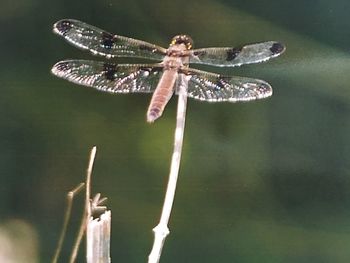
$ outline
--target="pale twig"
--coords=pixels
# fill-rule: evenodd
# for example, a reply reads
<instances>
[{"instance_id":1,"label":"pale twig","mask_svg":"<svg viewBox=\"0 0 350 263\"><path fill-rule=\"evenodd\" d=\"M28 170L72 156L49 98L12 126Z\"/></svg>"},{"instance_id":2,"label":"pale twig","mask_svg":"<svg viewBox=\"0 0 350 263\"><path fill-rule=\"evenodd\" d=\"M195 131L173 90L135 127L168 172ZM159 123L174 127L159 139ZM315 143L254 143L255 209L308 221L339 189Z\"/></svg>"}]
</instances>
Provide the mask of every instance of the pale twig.
<instances>
[{"instance_id":1,"label":"pale twig","mask_svg":"<svg viewBox=\"0 0 350 263\"><path fill-rule=\"evenodd\" d=\"M185 123L185 119L187 99L187 81L184 77L180 78L180 83L178 93L178 101L176 122L176 126L174 140L174 146L167 189L160 220L159 224L153 229L154 235L154 241L152 250L148 258L148 263L155 263L159 262L159 261L166 236L170 233L169 231L168 224L171 212L175 194L178 175L181 157Z\"/></svg>"},{"instance_id":2,"label":"pale twig","mask_svg":"<svg viewBox=\"0 0 350 263\"><path fill-rule=\"evenodd\" d=\"M98 262L109 263L111 262L110 253L110 242L111 220L111 211L106 211L107 207L102 205L107 199L106 197L102 198L100 193L97 193L90 203L90 213L87 217L86 240L86 255L87 263L94 263ZM94 214L98 214L99 217L95 219L93 217Z\"/></svg>"},{"instance_id":3,"label":"pale twig","mask_svg":"<svg viewBox=\"0 0 350 263\"><path fill-rule=\"evenodd\" d=\"M62 229L55 254L52 260L52 263L56 263L58 260L63 244L69 221L71 213L73 202L74 196L80 192L84 186L85 185L84 183L80 183L79 185L72 190L68 192L67 197L67 206L65 214L64 221Z\"/></svg>"},{"instance_id":4,"label":"pale twig","mask_svg":"<svg viewBox=\"0 0 350 263\"><path fill-rule=\"evenodd\" d=\"M111 210L102 213L99 218L93 219L93 217L90 218L87 225L87 232L86 230L87 236L87 263L94 263L98 262L105 263L111 263L110 252L110 242L111 220Z\"/></svg>"},{"instance_id":5,"label":"pale twig","mask_svg":"<svg viewBox=\"0 0 350 263\"><path fill-rule=\"evenodd\" d=\"M87 220L91 215L90 199L91 187L91 175L95 157L96 153L96 146L94 146L91 151L86 176L86 192L85 203L85 207L80 227L77 238L76 239L70 259L70 263L71 263L75 262L81 241L83 237L86 228Z\"/></svg>"}]
</instances>

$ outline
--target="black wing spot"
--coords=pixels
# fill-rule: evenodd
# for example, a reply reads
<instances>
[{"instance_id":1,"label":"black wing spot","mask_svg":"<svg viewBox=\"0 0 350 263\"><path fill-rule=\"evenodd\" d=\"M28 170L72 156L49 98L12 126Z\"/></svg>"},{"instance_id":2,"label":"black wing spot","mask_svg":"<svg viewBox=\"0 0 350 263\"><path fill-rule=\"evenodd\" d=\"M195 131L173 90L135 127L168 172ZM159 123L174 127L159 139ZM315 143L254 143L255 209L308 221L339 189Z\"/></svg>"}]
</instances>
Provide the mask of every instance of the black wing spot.
<instances>
[{"instance_id":1,"label":"black wing spot","mask_svg":"<svg viewBox=\"0 0 350 263\"><path fill-rule=\"evenodd\" d=\"M285 47L280 43L276 42L277 43L274 43L270 49L270 50L272 53L272 54L276 55L274 54L278 54L284 51Z\"/></svg>"},{"instance_id":2,"label":"black wing spot","mask_svg":"<svg viewBox=\"0 0 350 263\"><path fill-rule=\"evenodd\" d=\"M113 46L115 42L114 36L111 34L107 32L103 32L101 38L102 36L101 44L104 48L109 49L111 49Z\"/></svg>"},{"instance_id":3,"label":"black wing spot","mask_svg":"<svg viewBox=\"0 0 350 263\"><path fill-rule=\"evenodd\" d=\"M229 49L227 52L226 62L227 61L231 61L237 57L240 52L241 52L242 48L231 48L233 49Z\"/></svg>"},{"instance_id":4,"label":"black wing spot","mask_svg":"<svg viewBox=\"0 0 350 263\"><path fill-rule=\"evenodd\" d=\"M265 93L270 90L270 86L264 83L260 83L257 88L257 91L260 93Z\"/></svg>"},{"instance_id":5,"label":"black wing spot","mask_svg":"<svg viewBox=\"0 0 350 263\"><path fill-rule=\"evenodd\" d=\"M108 63L104 63L103 67L104 75L105 76L107 80L114 81L116 78L117 65L116 64Z\"/></svg>"},{"instance_id":6,"label":"black wing spot","mask_svg":"<svg viewBox=\"0 0 350 263\"><path fill-rule=\"evenodd\" d=\"M195 56L202 56L206 54L208 52L204 51L194 51L193 54Z\"/></svg>"},{"instance_id":7,"label":"black wing spot","mask_svg":"<svg viewBox=\"0 0 350 263\"><path fill-rule=\"evenodd\" d=\"M64 36L65 35L73 28L73 25L71 21L67 20L60 20L62 21L58 21L54 26L55 30L59 33Z\"/></svg>"},{"instance_id":8,"label":"black wing spot","mask_svg":"<svg viewBox=\"0 0 350 263\"><path fill-rule=\"evenodd\" d=\"M230 81L231 77L224 76L220 76L217 78L216 85L216 90L224 89L228 83Z\"/></svg>"},{"instance_id":9,"label":"black wing spot","mask_svg":"<svg viewBox=\"0 0 350 263\"><path fill-rule=\"evenodd\" d=\"M60 62L55 65L56 70L62 72L66 72L70 70L69 63L70 62Z\"/></svg>"}]
</instances>

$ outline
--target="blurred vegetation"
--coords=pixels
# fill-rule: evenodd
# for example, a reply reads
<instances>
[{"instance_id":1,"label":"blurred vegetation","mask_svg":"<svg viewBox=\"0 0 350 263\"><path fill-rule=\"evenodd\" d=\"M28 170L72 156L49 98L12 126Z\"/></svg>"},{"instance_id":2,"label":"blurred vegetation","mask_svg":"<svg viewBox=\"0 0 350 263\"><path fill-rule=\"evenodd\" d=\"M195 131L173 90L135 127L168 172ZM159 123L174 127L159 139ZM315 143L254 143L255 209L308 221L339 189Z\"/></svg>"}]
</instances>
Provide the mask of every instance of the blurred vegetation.
<instances>
[{"instance_id":1,"label":"blurred vegetation","mask_svg":"<svg viewBox=\"0 0 350 263\"><path fill-rule=\"evenodd\" d=\"M108 196L113 219L111 260L123 262L145 262L153 241L152 228L157 224L165 191L172 148L175 117L176 98L172 99L161 119L151 126L144 121L150 96L142 94L112 96L66 82L50 75L50 68L57 61L69 58L99 59L70 46L51 32L52 24L62 18L78 19L115 33L167 46L170 38L179 33L189 34L194 39L196 47L237 45L268 40L279 40L287 46L286 54L267 63L228 69L206 67L202 69L229 75L240 75L264 79L274 87L274 96L268 100L238 104L208 104L189 100L183 157L176 199L170 225L171 233L165 244L161 262L350 262L350 212L350 121L349 26L348 12L350 4L347 0L319 1L264 0L260 1L126 1L82 1L4 0L0 11L2 60L0 66L0 157L0 228L6 228L16 218L33 228L33 240L38 240L40 262L48 262L53 253L61 226L66 192L83 180L90 148L97 144L98 150L93 179L94 189ZM81 205L78 200L62 262L68 256L74 237L74 227L80 220Z\"/></svg>"}]
</instances>

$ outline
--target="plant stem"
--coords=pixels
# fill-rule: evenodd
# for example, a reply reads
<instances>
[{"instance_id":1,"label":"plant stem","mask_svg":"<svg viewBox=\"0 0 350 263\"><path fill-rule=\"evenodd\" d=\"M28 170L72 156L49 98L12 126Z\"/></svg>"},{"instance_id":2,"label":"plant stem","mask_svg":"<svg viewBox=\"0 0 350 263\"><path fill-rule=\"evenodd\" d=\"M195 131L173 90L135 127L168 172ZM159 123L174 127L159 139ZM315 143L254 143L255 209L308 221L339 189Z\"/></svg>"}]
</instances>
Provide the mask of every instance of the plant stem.
<instances>
[{"instance_id":1,"label":"plant stem","mask_svg":"<svg viewBox=\"0 0 350 263\"><path fill-rule=\"evenodd\" d=\"M105 263L111 263L110 252L110 242L111 220L111 210L102 213L99 218L94 219L91 217L88 222L87 227L87 263L94 263L98 262Z\"/></svg>"},{"instance_id":2,"label":"plant stem","mask_svg":"<svg viewBox=\"0 0 350 263\"><path fill-rule=\"evenodd\" d=\"M63 244L68 226L69 221L71 214L74 196L80 192L84 186L85 185L84 183L80 183L79 185L72 190L68 192L67 197L67 206L65 214L64 221L62 229L57 247L55 254L52 260L52 263L56 263L58 260L60 253L62 249Z\"/></svg>"},{"instance_id":3,"label":"plant stem","mask_svg":"<svg viewBox=\"0 0 350 263\"><path fill-rule=\"evenodd\" d=\"M76 259L81 241L85 232L88 219L91 217L90 197L91 195L91 176L94 162L96 154L96 146L94 146L91 151L90 155L89 162L86 174L86 188L85 203L85 207L81 223L72 253L70 259L69 263L74 263Z\"/></svg>"},{"instance_id":4,"label":"plant stem","mask_svg":"<svg viewBox=\"0 0 350 263\"><path fill-rule=\"evenodd\" d=\"M176 126L174 140L174 146L171 163L169 178L167 189L164 202L161 216L159 224L153 229L154 235L154 240L153 247L148 259L148 263L158 263L160 258L165 239L170 232L168 226L170 216L174 199L176 188L180 163L183 141L185 122L186 109L187 101L187 81L183 75L180 79L180 83L178 91L178 101L176 122Z\"/></svg>"}]
</instances>

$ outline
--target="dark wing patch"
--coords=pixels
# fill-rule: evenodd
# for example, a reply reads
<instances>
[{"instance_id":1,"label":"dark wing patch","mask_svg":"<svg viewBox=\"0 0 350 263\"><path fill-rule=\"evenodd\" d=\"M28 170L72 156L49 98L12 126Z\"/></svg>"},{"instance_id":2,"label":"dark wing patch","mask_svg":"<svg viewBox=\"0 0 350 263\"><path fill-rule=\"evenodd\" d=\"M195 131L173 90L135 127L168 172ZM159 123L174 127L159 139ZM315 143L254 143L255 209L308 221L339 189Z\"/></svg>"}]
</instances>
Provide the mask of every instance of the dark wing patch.
<instances>
[{"instance_id":1,"label":"dark wing patch","mask_svg":"<svg viewBox=\"0 0 350 263\"><path fill-rule=\"evenodd\" d=\"M116 74L118 71L118 65L113 63L104 63L103 66L103 70L105 78L110 81L114 81L116 78Z\"/></svg>"},{"instance_id":2,"label":"dark wing patch","mask_svg":"<svg viewBox=\"0 0 350 263\"><path fill-rule=\"evenodd\" d=\"M248 64L262 62L272 58L276 57L284 52L285 48L282 44L274 41L269 41L267 42L257 43L235 48L230 47L224 48L207 48L197 49L193 50L190 54L190 63L199 64L206 64L216 66L239 66L243 64Z\"/></svg>"},{"instance_id":3,"label":"dark wing patch","mask_svg":"<svg viewBox=\"0 0 350 263\"><path fill-rule=\"evenodd\" d=\"M56 23L54 27L56 28L54 30L58 33L59 31L59 34L65 36L67 33L68 32L73 28L73 24L70 21L66 20L61 20L61 21Z\"/></svg>"},{"instance_id":4,"label":"dark wing patch","mask_svg":"<svg viewBox=\"0 0 350 263\"><path fill-rule=\"evenodd\" d=\"M109 58L118 57L133 57L144 58L161 61L166 53L166 49L150 43L143 41L117 35L113 35L103 30L80 21L69 19L61 20L55 23L52 30L57 34L63 37L70 43L75 46L84 50L89 50L91 53Z\"/></svg>"},{"instance_id":5,"label":"dark wing patch","mask_svg":"<svg viewBox=\"0 0 350 263\"><path fill-rule=\"evenodd\" d=\"M115 40L113 35L107 32L102 32L101 37L101 44L104 48L109 49L107 50L114 48L112 47L116 44L116 40Z\"/></svg>"},{"instance_id":6,"label":"dark wing patch","mask_svg":"<svg viewBox=\"0 0 350 263\"><path fill-rule=\"evenodd\" d=\"M155 89L162 73L163 67L159 64L118 64L84 60L67 60L56 63L51 70L54 75L80 85L92 87L102 91L113 93L149 92L153 92Z\"/></svg>"},{"instance_id":7,"label":"dark wing patch","mask_svg":"<svg viewBox=\"0 0 350 263\"><path fill-rule=\"evenodd\" d=\"M227 61L231 61L235 59L241 51L243 49L239 48L231 48L233 49L229 49L227 52L226 62Z\"/></svg>"},{"instance_id":8,"label":"dark wing patch","mask_svg":"<svg viewBox=\"0 0 350 263\"><path fill-rule=\"evenodd\" d=\"M285 47L280 43L277 42L275 43L271 46L270 51L274 54L281 54L285 49Z\"/></svg>"},{"instance_id":9,"label":"dark wing patch","mask_svg":"<svg viewBox=\"0 0 350 263\"><path fill-rule=\"evenodd\" d=\"M230 102L249 101L268 97L272 95L272 88L268 83L262 80L235 76L234 77L222 76L221 75L203 71L191 69L185 69L180 72L185 74L188 81L188 88L187 92L188 97L204 101L215 102L226 101Z\"/></svg>"}]
</instances>

